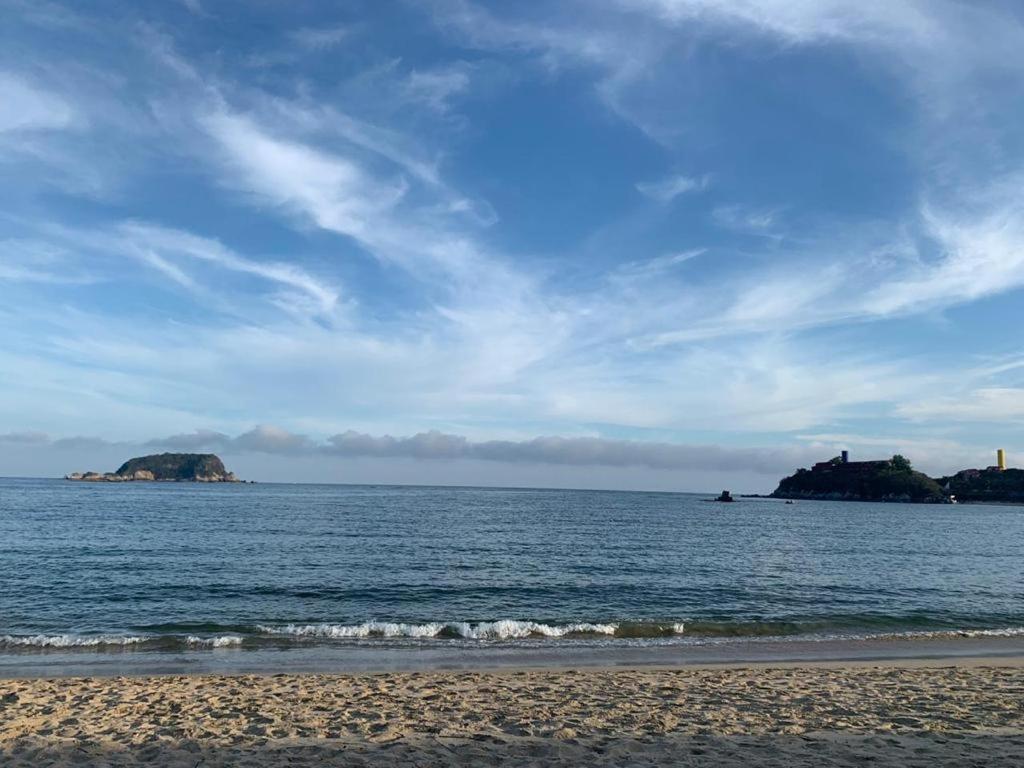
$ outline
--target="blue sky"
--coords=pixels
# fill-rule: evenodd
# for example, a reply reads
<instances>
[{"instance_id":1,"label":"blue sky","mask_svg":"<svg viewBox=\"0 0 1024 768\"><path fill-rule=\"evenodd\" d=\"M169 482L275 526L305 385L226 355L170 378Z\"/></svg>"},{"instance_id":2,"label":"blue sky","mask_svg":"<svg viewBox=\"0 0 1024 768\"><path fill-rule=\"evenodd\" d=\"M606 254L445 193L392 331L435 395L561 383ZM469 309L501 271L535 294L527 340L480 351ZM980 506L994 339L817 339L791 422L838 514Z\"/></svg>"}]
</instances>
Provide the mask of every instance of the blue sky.
<instances>
[{"instance_id":1,"label":"blue sky","mask_svg":"<svg viewBox=\"0 0 1024 768\"><path fill-rule=\"evenodd\" d=\"M766 489L782 473L848 446L856 455L905 453L930 472L990 464L995 446L1023 456L1024 204L1024 14L1014 2L835 0L626 0L518 4L460 0L421 2L0 2L0 474L43 475L110 466L143 449L218 450L243 475L285 480L525 484L672 489Z\"/></svg>"}]
</instances>

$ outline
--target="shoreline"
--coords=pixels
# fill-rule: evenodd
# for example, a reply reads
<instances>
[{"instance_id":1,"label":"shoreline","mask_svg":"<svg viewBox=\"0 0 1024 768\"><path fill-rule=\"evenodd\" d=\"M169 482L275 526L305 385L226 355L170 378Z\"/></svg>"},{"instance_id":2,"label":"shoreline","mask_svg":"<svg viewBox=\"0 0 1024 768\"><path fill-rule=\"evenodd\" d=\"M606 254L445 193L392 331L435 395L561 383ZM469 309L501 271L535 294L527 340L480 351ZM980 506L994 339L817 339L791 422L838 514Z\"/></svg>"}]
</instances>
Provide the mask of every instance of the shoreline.
<instances>
[{"instance_id":1,"label":"shoreline","mask_svg":"<svg viewBox=\"0 0 1024 768\"><path fill-rule=\"evenodd\" d=\"M1024 669L1024 652L1010 655L952 656L923 656L919 657L821 660L696 662L681 664L647 664L595 665L466 667L417 670L391 670L264 672L237 671L212 673L199 671L185 672L170 671L133 674L129 673L49 675L22 675L0 676L0 689L9 684L39 682L61 682L145 680L158 681L166 679L227 680L231 679L268 680L279 678L327 678L340 680L370 678L411 677L457 677L467 675L483 675L497 678L539 674L563 675L613 673L636 673L739 672L779 670L798 671L890 670L995 669Z\"/></svg>"},{"instance_id":2,"label":"shoreline","mask_svg":"<svg viewBox=\"0 0 1024 768\"><path fill-rule=\"evenodd\" d=\"M491 645L447 647L382 647L373 643L302 648L255 650L217 648L187 652L134 651L46 650L0 654L0 681L15 679L150 677L160 675L214 676L269 675L354 675L363 674L469 672L494 673L503 671L729 669L764 667L843 667L885 664L895 666L998 664L1016 666L1024 661L1024 636L1001 637L925 638L876 638L837 640L782 640L734 641L687 645L633 646L509 646Z\"/></svg>"}]
</instances>

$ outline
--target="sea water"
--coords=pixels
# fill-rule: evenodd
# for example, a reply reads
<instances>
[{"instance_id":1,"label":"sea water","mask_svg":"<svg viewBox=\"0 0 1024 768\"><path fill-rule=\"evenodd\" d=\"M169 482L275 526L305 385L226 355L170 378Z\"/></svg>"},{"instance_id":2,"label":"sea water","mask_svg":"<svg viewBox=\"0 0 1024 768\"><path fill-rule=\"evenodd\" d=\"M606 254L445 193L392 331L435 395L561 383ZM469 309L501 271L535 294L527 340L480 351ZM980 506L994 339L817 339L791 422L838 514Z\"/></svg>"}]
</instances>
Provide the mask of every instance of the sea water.
<instances>
[{"instance_id":1,"label":"sea water","mask_svg":"<svg viewBox=\"0 0 1024 768\"><path fill-rule=\"evenodd\" d=\"M55 480L0 479L0 657L8 660L48 654L172 654L199 658L209 653L298 652L435 651L445 649L606 649L769 640L773 643L855 638L1024 635L1024 507L879 504L744 499L732 504L711 503L706 495L564 490L273 484L77 483Z\"/></svg>"}]
</instances>

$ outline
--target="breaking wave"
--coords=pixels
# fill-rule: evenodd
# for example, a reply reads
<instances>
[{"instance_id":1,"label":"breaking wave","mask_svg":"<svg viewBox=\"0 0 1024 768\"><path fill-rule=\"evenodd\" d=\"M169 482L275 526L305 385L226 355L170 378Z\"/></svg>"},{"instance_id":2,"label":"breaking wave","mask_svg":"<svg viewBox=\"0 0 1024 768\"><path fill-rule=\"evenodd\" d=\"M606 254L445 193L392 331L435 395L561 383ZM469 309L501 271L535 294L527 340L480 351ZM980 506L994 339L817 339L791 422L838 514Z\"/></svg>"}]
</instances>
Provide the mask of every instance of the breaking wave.
<instances>
[{"instance_id":1,"label":"breaking wave","mask_svg":"<svg viewBox=\"0 0 1024 768\"><path fill-rule=\"evenodd\" d=\"M1012 628L990 629L976 629L958 630L928 633L937 636L982 637L1024 637L1024 627L1010 627Z\"/></svg>"},{"instance_id":2,"label":"breaking wave","mask_svg":"<svg viewBox=\"0 0 1024 768\"><path fill-rule=\"evenodd\" d=\"M150 636L105 634L90 635L66 634L52 635L37 634L33 635L0 635L0 650L64 649L69 650L79 649L86 650L110 650L134 648L152 650L176 650L202 648L220 648L240 646L244 642L242 637L233 635L209 637L189 636L184 637L154 635Z\"/></svg>"},{"instance_id":3,"label":"breaking wave","mask_svg":"<svg viewBox=\"0 0 1024 768\"><path fill-rule=\"evenodd\" d=\"M208 638L203 638L196 636L189 636L185 639L188 645L193 646L217 648L239 646L243 643L243 638L239 636L223 636Z\"/></svg>"},{"instance_id":4,"label":"breaking wave","mask_svg":"<svg viewBox=\"0 0 1024 768\"><path fill-rule=\"evenodd\" d=\"M457 638L478 640L491 639L501 640L534 637L559 638L573 636L602 635L616 635L619 624L575 623L553 625L530 621L508 620L490 622L460 622L412 624L408 623L366 622L359 624L317 624L274 626L260 626L259 630L268 634L300 637L339 638L369 638L373 637L396 638Z\"/></svg>"},{"instance_id":5,"label":"breaking wave","mask_svg":"<svg viewBox=\"0 0 1024 768\"><path fill-rule=\"evenodd\" d=\"M619 622L611 623L589 622L546 623L538 621L509 619L477 622L435 622L413 623L370 621L359 623L297 623L227 627L203 626L210 634L203 636L186 632L183 626L172 632L163 626L146 627L144 634L50 634L0 635L0 653L75 651L117 652L122 651L153 651L176 652L234 649L284 648L309 645L392 640L403 645L417 642L446 641L469 643L486 642L613 642L620 641L699 644L725 642L863 640L933 640L964 638L1024 638L1024 626L993 628L858 628L781 622Z\"/></svg>"},{"instance_id":6,"label":"breaking wave","mask_svg":"<svg viewBox=\"0 0 1024 768\"><path fill-rule=\"evenodd\" d=\"M105 635L76 635L72 634L50 635L37 634L24 636L8 635L0 636L0 648L21 647L50 648L90 648L104 646L130 646L146 642L148 638L137 636Z\"/></svg>"}]
</instances>

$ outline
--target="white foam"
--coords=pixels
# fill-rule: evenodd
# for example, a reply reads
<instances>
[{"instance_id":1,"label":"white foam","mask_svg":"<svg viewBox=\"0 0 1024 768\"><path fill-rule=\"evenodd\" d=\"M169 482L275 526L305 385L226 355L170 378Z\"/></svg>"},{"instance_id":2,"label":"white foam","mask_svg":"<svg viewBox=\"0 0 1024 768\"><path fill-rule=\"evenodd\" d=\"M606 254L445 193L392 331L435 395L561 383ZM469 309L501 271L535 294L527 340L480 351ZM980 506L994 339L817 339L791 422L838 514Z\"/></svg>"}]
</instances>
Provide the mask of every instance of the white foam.
<instances>
[{"instance_id":1,"label":"white foam","mask_svg":"<svg viewBox=\"0 0 1024 768\"><path fill-rule=\"evenodd\" d=\"M150 638L138 636L104 635L84 636L70 634L54 635L40 635L30 636L16 636L8 635L0 636L0 646L22 646L48 648L92 647L105 645L122 646L132 645L144 642Z\"/></svg>"},{"instance_id":2,"label":"white foam","mask_svg":"<svg viewBox=\"0 0 1024 768\"><path fill-rule=\"evenodd\" d=\"M195 646L199 646L216 648L229 647L241 645L243 638L239 636L221 636L209 638L203 638L196 636L188 636L186 640L187 644Z\"/></svg>"},{"instance_id":3,"label":"white foam","mask_svg":"<svg viewBox=\"0 0 1024 768\"><path fill-rule=\"evenodd\" d=\"M448 625L462 637L469 639L515 639L538 635L546 637L561 637L572 634L598 634L613 635L618 627L614 624L575 623L563 625L550 625L527 621L507 620L474 624L462 623Z\"/></svg>"},{"instance_id":4,"label":"white foam","mask_svg":"<svg viewBox=\"0 0 1024 768\"><path fill-rule=\"evenodd\" d=\"M551 625L528 621L510 620L501 620L493 622L470 623L463 622L412 624L383 622L367 622L355 625L335 624L316 624L257 627L260 631L268 634L304 637L335 638L396 637L421 638L433 638L447 632L466 639L515 639L533 636L558 637L574 634L596 634L613 635L617 628L617 624L572 623L563 625Z\"/></svg>"},{"instance_id":5,"label":"white foam","mask_svg":"<svg viewBox=\"0 0 1024 768\"><path fill-rule=\"evenodd\" d=\"M418 625L414 624L382 622L366 622L358 625L324 624L313 624L301 625L291 624L279 627L259 626L260 631L268 634L304 637L339 638L362 638L374 636L391 637L434 637L443 630L445 625L436 623Z\"/></svg>"},{"instance_id":6,"label":"white foam","mask_svg":"<svg viewBox=\"0 0 1024 768\"><path fill-rule=\"evenodd\" d=\"M967 630L954 631L948 634L970 637L1013 637L1024 636L1024 627L1010 627L1012 628Z\"/></svg>"},{"instance_id":7,"label":"white foam","mask_svg":"<svg viewBox=\"0 0 1024 768\"><path fill-rule=\"evenodd\" d=\"M857 640L890 639L904 639L908 640L923 639L978 638L989 637L1019 637L1024 636L1024 627L1008 627L1004 628L978 629L909 630L900 632L843 634L835 635L827 634L815 637L796 636L791 639L799 640L806 639L815 640L850 639Z\"/></svg>"}]
</instances>

